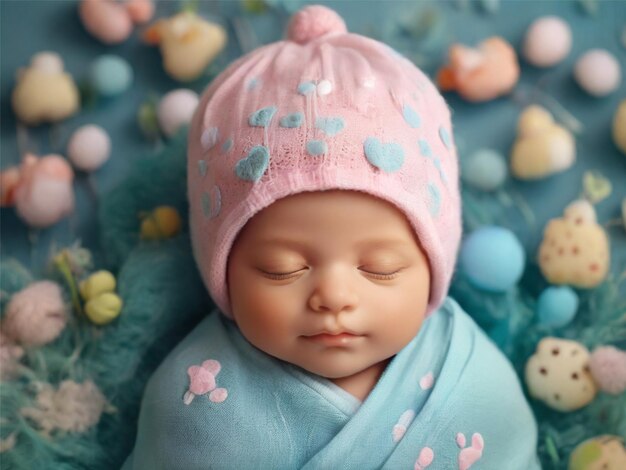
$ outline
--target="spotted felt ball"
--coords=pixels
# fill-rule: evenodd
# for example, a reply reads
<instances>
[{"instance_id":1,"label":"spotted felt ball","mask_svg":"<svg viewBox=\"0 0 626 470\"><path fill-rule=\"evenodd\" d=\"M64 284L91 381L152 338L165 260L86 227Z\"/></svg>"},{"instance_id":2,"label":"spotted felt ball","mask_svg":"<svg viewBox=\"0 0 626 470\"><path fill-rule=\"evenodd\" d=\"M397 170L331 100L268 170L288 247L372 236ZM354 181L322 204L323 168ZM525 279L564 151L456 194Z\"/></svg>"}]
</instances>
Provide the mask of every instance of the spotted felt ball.
<instances>
[{"instance_id":1,"label":"spotted felt ball","mask_svg":"<svg viewBox=\"0 0 626 470\"><path fill-rule=\"evenodd\" d=\"M574 69L574 76L580 87L593 96L600 97L605 96L613 92L619 87L621 80L621 73L620 66L615 56L608 51L601 49L595 49L589 51L579 58Z\"/></svg>"},{"instance_id":2,"label":"spotted felt ball","mask_svg":"<svg viewBox=\"0 0 626 470\"><path fill-rule=\"evenodd\" d=\"M594 350L591 356L590 363L591 373L596 383L601 390L612 395L618 395L626 391L626 351L622 351L612 346L603 346Z\"/></svg>"},{"instance_id":3,"label":"spotted felt ball","mask_svg":"<svg viewBox=\"0 0 626 470\"><path fill-rule=\"evenodd\" d=\"M519 281L524 269L526 256L521 243L514 233L506 228L494 226L485 226L471 233L463 242L460 255L460 267L472 284L484 290L495 292L505 292Z\"/></svg>"}]
</instances>

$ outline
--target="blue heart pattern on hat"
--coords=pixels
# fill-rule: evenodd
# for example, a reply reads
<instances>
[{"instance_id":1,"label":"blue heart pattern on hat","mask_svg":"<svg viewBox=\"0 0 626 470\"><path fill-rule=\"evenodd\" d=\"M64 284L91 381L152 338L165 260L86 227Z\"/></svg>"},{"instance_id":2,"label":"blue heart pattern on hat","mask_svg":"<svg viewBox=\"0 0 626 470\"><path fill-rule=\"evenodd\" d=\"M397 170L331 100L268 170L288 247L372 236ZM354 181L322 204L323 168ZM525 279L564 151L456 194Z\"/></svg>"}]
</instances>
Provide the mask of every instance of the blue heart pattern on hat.
<instances>
[{"instance_id":1,"label":"blue heart pattern on hat","mask_svg":"<svg viewBox=\"0 0 626 470\"><path fill-rule=\"evenodd\" d=\"M277 110L276 106L269 106L256 111L249 116L249 125L255 127L268 127L273 117Z\"/></svg>"},{"instance_id":2,"label":"blue heart pattern on hat","mask_svg":"<svg viewBox=\"0 0 626 470\"><path fill-rule=\"evenodd\" d=\"M280 127L287 128L300 128L304 120L304 116L302 112L295 112L281 118L279 123Z\"/></svg>"},{"instance_id":3,"label":"blue heart pattern on hat","mask_svg":"<svg viewBox=\"0 0 626 470\"><path fill-rule=\"evenodd\" d=\"M413 128L419 128L421 124L421 119L415 110L408 105L404 103L403 110L403 116L408 125Z\"/></svg>"},{"instance_id":4,"label":"blue heart pattern on hat","mask_svg":"<svg viewBox=\"0 0 626 470\"><path fill-rule=\"evenodd\" d=\"M206 217L210 219L215 217L220 214L221 208L221 192L218 186L213 186L210 192L211 193L203 192L201 198L201 204L203 212Z\"/></svg>"},{"instance_id":5,"label":"blue heart pattern on hat","mask_svg":"<svg viewBox=\"0 0 626 470\"><path fill-rule=\"evenodd\" d=\"M321 130L325 133L330 136L334 136L341 132L344 129L345 125L343 118L339 117L318 117L316 120L316 127Z\"/></svg>"},{"instance_id":6,"label":"blue heart pattern on hat","mask_svg":"<svg viewBox=\"0 0 626 470\"><path fill-rule=\"evenodd\" d=\"M369 162L376 167L386 172L393 172L397 171L402 167L404 160L404 150L400 145L394 142L391 142L383 144L379 139L372 137L368 137L364 143L364 148L366 157Z\"/></svg>"},{"instance_id":7,"label":"blue heart pattern on hat","mask_svg":"<svg viewBox=\"0 0 626 470\"><path fill-rule=\"evenodd\" d=\"M238 161L235 168L236 173L238 177L244 180L254 182L258 181L266 170L269 164L269 150L264 146L259 145L252 148L249 153L248 156Z\"/></svg>"}]
</instances>

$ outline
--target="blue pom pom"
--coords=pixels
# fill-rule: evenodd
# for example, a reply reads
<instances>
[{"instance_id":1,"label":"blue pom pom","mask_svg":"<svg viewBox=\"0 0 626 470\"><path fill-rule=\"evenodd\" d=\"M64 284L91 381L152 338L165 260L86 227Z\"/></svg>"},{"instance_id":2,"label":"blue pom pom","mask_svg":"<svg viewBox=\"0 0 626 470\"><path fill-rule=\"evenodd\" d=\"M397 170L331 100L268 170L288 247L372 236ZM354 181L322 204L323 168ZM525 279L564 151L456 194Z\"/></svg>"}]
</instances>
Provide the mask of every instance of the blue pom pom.
<instances>
[{"instance_id":1,"label":"blue pom pom","mask_svg":"<svg viewBox=\"0 0 626 470\"><path fill-rule=\"evenodd\" d=\"M577 294L572 288L566 286L562 287L549 287L544 290L538 298L537 311L540 323L546 326L559 328L569 324L573 319L578 309L579 301Z\"/></svg>"},{"instance_id":2,"label":"blue pom pom","mask_svg":"<svg viewBox=\"0 0 626 470\"><path fill-rule=\"evenodd\" d=\"M525 253L521 243L512 231L505 228L494 226L485 226L471 233L463 242L460 255L460 264L461 268L472 284L482 289L493 292L505 292L519 281L524 269L525 261Z\"/></svg>"},{"instance_id":3,"label":"blue pom pom","mask_svg":"<svg viewBox=\"0 0 626 470\"><path fill-rule=\"evenodd\" d=\"M94 61L89 72L90 80L95 89L102 95L109 96L117 95L125 91L130 87L133 77L133 71L127 60L115 55L103 55Z\"/></svg>"},{"instance_id":4,"label":"blue pom pom","mask_svg":"<svg viewBox=\"0 0 626 470\"><path fill-rule=\"evenodd\" d=\"M480 149L468 157L462 164L462 179L471 186L484 191L492 191L502 186L507 176L507 165L503 156L497 152L489 149Z\"/></svg>"},{"instance_id":5,"label":"blue pom pom","mask_svg":"<svg viewBox=\"0 0 626 470\"><path fill-rule=\"evenodd\" d=\"M306 147L309 154L313 156L319 156L327 153L327 144L323 141L315 140L307 142Z\"/></svg>"}]
</instances>

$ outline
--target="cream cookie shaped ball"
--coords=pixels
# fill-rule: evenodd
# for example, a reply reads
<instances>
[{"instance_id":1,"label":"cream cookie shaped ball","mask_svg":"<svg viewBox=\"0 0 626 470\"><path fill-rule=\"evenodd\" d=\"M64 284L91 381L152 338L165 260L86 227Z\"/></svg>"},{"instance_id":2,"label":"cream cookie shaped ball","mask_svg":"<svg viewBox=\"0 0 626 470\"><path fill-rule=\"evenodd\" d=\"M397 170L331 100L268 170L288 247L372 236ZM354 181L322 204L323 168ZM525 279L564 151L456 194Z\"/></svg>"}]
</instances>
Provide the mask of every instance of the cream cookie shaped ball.
<instances>
[{"instance_id":1,"label":"cream cookie shaped ball","mask_svg":"<svg viewBox=\"0 0 626 470\"><path fill-rule=\"evenodd\" d=\"M609 270L610 261L609 242L606 232L596 221L595 211L589 202L581 200L571 204L566 208L564 217L550 220L545 229L543 239L539 248L539 265L544 276L551 284L566 284L581 288L592 288L604 281Z\"/></svg>"},{"instance_id":2,"label":"cream cookie shaped ball","mask_svg":"<svg viewBox=\"0 0 626 470\"><path fill-rule=\"evenodd\" d=\"M587 440L578 445L574 450L570 456L568 470L617 470L626 469L626 449L624 446L624 439L618 436L608 435L602 435Z\"/></svg>"},{"instance_id":3,"label":"cream cookie shaped ball","mask_svg":"<svg viewBox=\"0 0 626 470\"><path fill-rule=\"evenodd\" d=\"M525 369L525 379L531 396L542 401L548 406L559 411L572 411L584 407L594 399L597 393L597 389L589 369L590 353L582 344L575 341L546 337L539 342L535 354L527 361Z\"/></svg>"}]
</instances>

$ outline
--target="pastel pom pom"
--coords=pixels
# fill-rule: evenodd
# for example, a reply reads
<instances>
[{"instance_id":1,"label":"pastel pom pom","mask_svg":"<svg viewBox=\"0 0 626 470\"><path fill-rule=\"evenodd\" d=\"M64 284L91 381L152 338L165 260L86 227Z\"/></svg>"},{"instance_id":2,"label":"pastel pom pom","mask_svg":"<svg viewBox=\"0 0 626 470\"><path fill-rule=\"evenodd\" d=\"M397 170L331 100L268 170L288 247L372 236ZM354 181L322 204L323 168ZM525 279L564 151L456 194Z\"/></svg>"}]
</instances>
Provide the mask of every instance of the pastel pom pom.
<instances>
[{"instance_id":1,"label":"pastel pom pom","mask_svg":"<svg viewBox=\"0 0 626 470\"><path fill-rule=\"evenodd\" d=\"M74 195L72 185L74 174L70 166L65 159L57 155L50 155L39 158L31 154L27 154L20 167L20 180L14 192L15 205L18 216L31 227L44 228L52 225L73 212L74 206Z\"/></svg>"},{"instance_id":2,"label":"pastel pom pom","mask_svg":"<svg viewBox=\"0 0 626 470\"><path fill-rule=\"evenodd\" d=\"M614 143L618 147L620 151L626 155L626 99L621 101L613 119L612 128L612 135Z\"/></svg>"},{"instance_id":3,"label":"pastel pom pom","mask_svg":"<svg viewBox=\"0 0 626 470\"><path fill-rule=\"evenodd\" d=\"M28 125L35 125L46 122L56 122L67 118L75 113L79 108L79 91L72 77L63 70L63 62L58 54L50 52L41 52L32 57L30 66L25 69L18 70L16 85L11 97L13 108L19 120Z\"/></svg>"},{"instance_id":4,"label":"pastel pom pom","mask_svg":"<svg viewBox=\"0 0 626 470\"><path fill-rule=\"evenodd\" d=\"M161 100L158 106L157 113L159 125L162 131L166 136L171 137L178 131L181 126L189 124L199 101L198 95L194 92L188 89L179 89L167 93Z\"/></svg>"},{"instance_id":5,"label":"pastel pom pom","mask_svg":"<svg viewBox=\"0 0 626 470\"><path fill-rule=\"evenodd\" d=\"M95 125L85 125L76 130L70 138L67 149L68 157L75 167L81 170L90 172L99 169L108 159L110 154L111 144L110 138L104 129Z\"/></svg>"},{"instance_id":6,"label":"pastel pom pom","mask_svg":"<svg viewBox=\"0 0 626 470\"><path fill-rule=\"evenodd\" d=\"M532 104L521 113L518 123L518 135L513 145L511 157L511 171L515 177L525 180L533 180L543 178L552 174L564 171L571 167L575 161L576 156L575 141L571 132L564 127L554 122L552 115L542 107Z\"/></svg>"},{"instance_id":7,"label":"pastel pom pom","mask_svg":"<svg viewBox=\"0 0 626 470\"><path fill-rule=\"evenodd\" d=\"M523 50L523 54L527 61L532 64L539 67L547 67L552 66L562 61L570 53L572 42L572 37L571 30L567 22L560 18L555 16L544 16L536 20L529 26L524 39Z\"/></svg>"},{"instance_id":8,"label":"pastel pom pom","mask_svg":"<svg viewBox=\"0 0 626 470\"><path fill-rule=\"evenodd\" d=\"M344 21L336 12L326 7L318 5L312 5L304 8L293 15L287 29L287 36L289 40L302 44L329 34L339 34L346 33L347 29Z\"/></svg>"},{"instance_id":9,"label":"pastel pom pom","mask_svg":"<svg viewBox=\"0 0 626 470\"><path fill-rule=\"evenodd\" d=\"M490 149L480 149L469 156L462 164L462 179L471 186L484 191L494 191L503 185L508 173L506 161L502 155L495 151Z\"/></svg>"},{"instance_id":10,"label":"pastel pom pom","mask_svg":"<svg viewBox=\"0 0 626 470\"><path fill-rule=\"evenodd\" d=\"M574 69L574 77L581 88L591 95L597 97L602 97L610 94L616 90L619 86L621 81L621 72L619 63L613 54L606 50L600 49L595 49L589 51L577 60Z\"/></svg>"},{"instance_id":11,"label":"pastel pom pom","mask_svg":"<svg viewBox=\"0 0 626 470\"><path fill-rule=\"evenodd\" d=\"M50 281L40 281L31 284L13 295L7 307L6 313L2 319L2 333L15 342L28 347L33 347L45 345L58 337L65 328L67 321L67 309L63 298L61 289L59 285Z\"/></svg>"},{"instance_id":12,"label":"pastel pom pom","mask_svg":"<svg viewBox=\"0 0 626 470\"><path fill-rule=\"evenodd\" d=\"M494 226L485 226L471 233L463 242L460 255L460 267L472 284L487 291L496 292L504 292L510 288L518 282L523 272L525 263L525 253L520 242L513 232L505 228Z\"/></svg>"},{"instance_id":13,"label":"pastel pom pom","mask_svg":"<svg viewBox=\"0 0 626 470\"><path fill-rule=\"evenodd\" d=\"M601 390L612 395L618 395L626 391L626 352L611 346L603 346L595 349L591 355L590 364L591 373L596 383Z\"/></svg>"},{"instance_id":14,"label":"pastel pom pom","mask_svg":"<svg viewBox=\"0 0 626 470\"><path fill-rule=\"evenodd\" d=\"M93 62L89 71L90 81L98 93L105 96L114 96L122 93L130 87L133 79L133 71L129 63L124 59L118 56L109 54L101 56Z\"/></svg>"},{"instance_id":15,"label":"pastel pom pom","mask_svg":"<svg viewBox=\"0 0 626 470\"><path fill-rule=\"evenodd\" d=\"M538 298L537 311L540 323L546 326L560 328L570 323L577 312L579 301L578 297L574 290L568 287L549 287L542 292Z\"/></svg>"}]
</instances>

